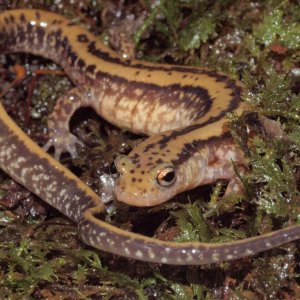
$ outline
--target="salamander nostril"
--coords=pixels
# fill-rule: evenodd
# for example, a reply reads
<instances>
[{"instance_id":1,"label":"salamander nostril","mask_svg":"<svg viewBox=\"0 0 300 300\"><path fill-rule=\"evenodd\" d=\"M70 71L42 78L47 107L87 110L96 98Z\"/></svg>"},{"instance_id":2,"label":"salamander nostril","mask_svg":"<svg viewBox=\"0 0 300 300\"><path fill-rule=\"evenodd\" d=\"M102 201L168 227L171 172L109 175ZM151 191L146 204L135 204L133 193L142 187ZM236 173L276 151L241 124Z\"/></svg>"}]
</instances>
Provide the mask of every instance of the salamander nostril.
<instances>
[{"instance_id":1,"label":"salamander nostril","mask_svg":"<svg viewBox=\"0 0 300 300\"><path fill-rule=\"evenodd\" d=\"M117 167L115 163L115 161L113 161L110 166L109 169L110 174L114 177L112 178L118 178L120 174L117 169Z\"/></svg>"}]
</instances>

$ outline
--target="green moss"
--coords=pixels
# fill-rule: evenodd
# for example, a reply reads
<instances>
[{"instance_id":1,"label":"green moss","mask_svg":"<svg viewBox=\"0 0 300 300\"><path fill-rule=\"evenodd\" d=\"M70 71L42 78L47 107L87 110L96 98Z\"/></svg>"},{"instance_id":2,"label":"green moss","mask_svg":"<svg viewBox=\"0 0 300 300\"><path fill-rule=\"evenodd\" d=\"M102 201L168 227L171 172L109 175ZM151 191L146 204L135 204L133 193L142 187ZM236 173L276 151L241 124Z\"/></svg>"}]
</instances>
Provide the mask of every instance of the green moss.
<instances>
[{"instance_id":1,"label":"green moss","mask_svg":"<svg viewBox=\"0 0 300 300\"><path fill-rule=\"evenodd\" d=\"M197 202L192 204L188 204L184 205L182 210L179 210L171 213L176 217L176 223L180 230L180 233L176 239L178 242L195 241L201 241L206 242L211 239L211 234L210 230L204 220L203 216L199 207L199 203Z\"/></svg>"},{"instance_id":2,"label":"green moss","mask_svg":"<svg viewBox=\"0 0 300 300\"><path fill-rule=\"evenodd\" d=\"M295 176L299 163L299 155L300 151L299 144L299 136L300 128L299 119L300 97L292 92L293 81L290 76L283 74L278 74L269 68L265 70L269 73L264 75L266 78L265 83L257 93L252 93L252 86L256 83L247 77L246 84L251 87L245 91L244 99L257 108L263 114L270 117L276 116L278 123L281 119L284 123L282 126L286 133L284 140L269 139L265 137L258 137L252 140L251 155L252 174L248 176L248 180L252 183L261 186L259 193L258 203L261 209L267 213L277 216L290 216L293 211L297 211L297 207L300 202L297 180Z\"/></svg>"},{"instance_id":3,"label":"green moss","mask_svg":"<svg viewBox=\"0 0 300 300\"><path fill-rule=\"evenodd\" d=\"M206 16L208 17L197 18L193 21L181 32L180 37L179 44L184 51L187 51L191 49L199 48L201 44L207 42L207 41L210 37L214 35L216 26L214 17Z\"/></svg>"},{"instance_id":4,"label":"green moss","mask_svg":"<svg viewBox=\"0 0 300 300\"><path fill-rule=\"evenodd\" d=\"M268 145L260 139L256 138L253 142L253 149L251 152L251 159L252 173L247 177L253 184L262 186L259 192L258 206L267 213L275 215L276 217L281 216L289 216L293 211L291 205L295 210L300 202L300 196L294 176L296 169L291 164L287 158L281 158L280 152L282 144L279 140L276 146L276 142L271 143Z\"/></svg>"},{"instance_id":5,"label":"green moss","mask_svg":"<svg viewBox=\"0 0 300 300\"><path fill-rule=\"evenodd\" d=\"M300 20L292 20L288 21L284 20L283 15L283 11L279 9L276 9L265 15L263 21L259 25L254 28L253 34L257 41L265 46L268 46L275 42L281 42L285 46L291 49L296 49L300 47L300 24L297 22Z\"/></svg>"},{"instance_id":6,"label":"green moss","mask_svg":"<svg viewBox=\"0 0 300 300\"><path fill-rule=\"evenodd\" d=\"M114 271L113 272L102 266L99 256L95 251L87 250L78 243L77 238L76 227L71 227L63 220L58 220L59 224L37 224L36 228L31 228L35 231L34 236L22 239L20 235L23 230L25 224L19 226L15 220L10 223L6 223L6 226L0 229L0 233L2 237L9 233L11 239L0 243L0 263L1 269L5 276L0 276L0 291L3 298L10 297L16 294L20 296L30 297L36 292L42 289L52 291L58 283L63 282L67 286L69 291L73 293L75 298L85 297L102 292L112 296L123 290L134 291L142 300L144 284L143 281L134 280L120 272ZM30 230L30 224L27 224L27 230ZM119 287L119 291L114 290Z\"/></svg>"}]
</instances>

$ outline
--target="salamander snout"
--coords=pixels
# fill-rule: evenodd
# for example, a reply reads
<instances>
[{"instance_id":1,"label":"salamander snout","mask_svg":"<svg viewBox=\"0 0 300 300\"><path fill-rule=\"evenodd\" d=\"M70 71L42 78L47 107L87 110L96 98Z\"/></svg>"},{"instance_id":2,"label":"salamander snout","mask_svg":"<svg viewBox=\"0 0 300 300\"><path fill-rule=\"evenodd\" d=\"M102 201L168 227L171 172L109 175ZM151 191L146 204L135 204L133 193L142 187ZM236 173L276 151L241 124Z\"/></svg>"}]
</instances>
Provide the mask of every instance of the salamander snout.
<instances>
[{"instance_id":1,"label":"salamander snout","mask_svg":"<svg viewBox=\"0 0 300 300\"><path fill-rule=\"evenodd\" d=\"M130 156L119 156L111 166L110 171L113 178L115 178L115 184L114 191L118 200L134 206L153 206L165 202L177 194L177 190L176 186L177 176L175 168L171 162L162 162L155 165L145 164L144 161L135 159Z\"/></svg>"}]
</instances>

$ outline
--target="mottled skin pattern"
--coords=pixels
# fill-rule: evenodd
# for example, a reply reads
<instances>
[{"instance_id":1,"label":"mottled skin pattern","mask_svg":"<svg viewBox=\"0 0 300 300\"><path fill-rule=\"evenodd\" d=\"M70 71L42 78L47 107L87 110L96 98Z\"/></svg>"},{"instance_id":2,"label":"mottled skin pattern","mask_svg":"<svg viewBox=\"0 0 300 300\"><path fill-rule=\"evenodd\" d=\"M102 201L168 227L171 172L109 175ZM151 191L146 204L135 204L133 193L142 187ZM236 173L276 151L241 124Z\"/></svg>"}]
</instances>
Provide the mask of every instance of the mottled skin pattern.
<instances>
[{"instance_id":1,"label":"mottled skin pattern","mask_svg":"<svg viewBox=\"0 0 300 300\"><path fill-rule=\"evenodd\" d=\"M135 259L140 260L165 264L184 265L196 265L222 262L220 261L232 260L253 255L259 252L274 248L283 244L300 238L300 225L293 226L256 237L249 238L237 241L219 244L213 243L196 243L190 242L180 243L160 241L133 233L129 235L121 230L98 220L95 216L99 210L98 208L93 208L86 211L82 220L79 224L80 229L86 234L81 237L83 241L90 245L99 247L113 253Z\"/></svg>"},{"instance_id":2,"label":"mottled skin pattern","mask_svg":"<svg viewBox=\"0 0 300 300\"><path fill-rule=\"evenodd\" d=\"M82 217L83 212L88 208L98 206L102 207L103 205L96 194L85 186L79 179L45 152L26 136L9 117L0 103L0 165L3 170L18 182L56 208L77 223Z\"/></svg>"},{"instance_id":3,"label":"mottled skin pattern","mask_svg":"<svg viewBox=\"0 0 300 300\"><path fill-rule=\"evenodd\" d=\"M62 66L76 86L72 91L60 98L49 121L50 140L46 147L55 146L57 158L63 150L76 155L74 147L78 140L69 133L68 122L74 111L81 106L92 106L97 112L117 126L125 127L136 133L154 134L161 133L146 140L126 157L119 157L116 161L117 172L116 193L121 201L141 206L152 205L163 202L180 192L201 184L211 183L219 179L235 180L232 161L242 170L246 164L242 154L224 130L226 112L233 111L240 113L245 109L239 101L241 89L238 83L221 74L202 69L152 64L131 60L124 60L103 45L92 35L85 30L64 18L55 14L36 10L18 10L0 13L0 52L28 52L50 58ZM195 265L235 259L251 255L300 238L300 226L296 225L285 229L261 236L223 244L165 242L121 230L102 221L97 217L104 212L104 207L99 197L75 176L31 141L15 124L0 104L0 167L9 175L78 224L79 235L83 241L96 248L123 256L145 261L168 264Z\"/></svg>"}]
</instances>

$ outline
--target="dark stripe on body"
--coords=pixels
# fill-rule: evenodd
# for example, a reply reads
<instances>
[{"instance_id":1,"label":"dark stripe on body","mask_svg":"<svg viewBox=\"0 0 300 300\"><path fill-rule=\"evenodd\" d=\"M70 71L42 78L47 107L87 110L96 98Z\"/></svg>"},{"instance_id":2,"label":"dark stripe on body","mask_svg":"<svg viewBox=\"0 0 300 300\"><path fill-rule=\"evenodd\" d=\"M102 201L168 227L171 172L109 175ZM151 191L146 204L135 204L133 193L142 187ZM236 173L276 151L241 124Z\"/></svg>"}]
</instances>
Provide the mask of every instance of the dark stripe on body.
<instances>
[{"instance_id":1,"label":"dark stripe on body","mask_svg":"<svg viewBox=\"0 0 300 300\"><path fill-rule=\"evenodd\" d=\"M215 146L219 144L225 144L227 139L228 142L232 141L232 138L229 132L225 132L223 135L217 136L213 136L207 139L196 139L190 142L183 145L181 152L177 153L177 157L171 161L175 168L181 165L195 154L195 153L200 151L203 147L207 147L212 148L209 146ZM165 140L170 140L172 136L162 135L162 139L156 143L150 144L145 147L143 153L149 152L158 147L162 151L158 154L162 156L162 157L166 156L163 151L168 152L168 143L165 143ZM128 157L130 160L136 167L140 162L140 156L136 153ZM169 159L165 160L161 159L157 162L152 161L151 156L149 156L147 166L151 166L155 167L158 163L160 164L164 162L170 162ZM194 128L190 131L200 129L195 126L197 125L193 125L186 128ZM177 137L173 137L174 140Z\"/></svg>"},{"instance_id":2,"label":"dark stripe on body","mask_svg":"<svg viewBox=\"0 0 300 300\"><path fill-rule=\"evenodd\" d=\"M173 71L184 73L188 73L200 75L206 75L216 79L216 81L221 82L236 82L231 79L226 75L222 74L209 70L198 68L189 67L173 65L168 66L164 66L160 64L155 64L147 65L142 63L136 62L129 60L125 60L120 57L114 56L113 58L109 53L104 51L101 49L96 47L99 41L93 40L88 43L88 52L98 58L102 60L108 61L108 62L126 67L134 68L151 71L162 71L166 72L171 76ZM186 74L183 75L186 76Z\"/></svg>"},{"instance_id":3,"label":"dark stripe on body","mask_svg":"<svg viewBox=\"0 0 300 300\"><path fill-rule=\"evenodd\" d=\"M160 97L162 104L167 103L171 108L183 103L185 108L193 112L192 120L196 120L207 112L210 108L213 100L206 89L201 87L187 86L183 86L177 84L161 87L154 84L128 80L99 71L95 74L97 68L95 64L87 65L83 58L78 57L76 50L72 46L67 37L63 35L63 30L49 27L32 26L27 19L27 26L24 26L24 14L19 14L22 21L22 25L18 25L6 18L8 23L6 27L7 31L0 34L0 52L27 52L39 55L51 59L62 66L68 75L75 84L90 84L101 89L101 82L104 78L108 79L113 83L126 86L126 93L129 99L140 100L131 92L135 89L142 89L144 93L149 94L149 99ZM170 72L175 71L185 73L204 74L216 79L218 81L226 83L226 87L233 91L232 99L229 110L236 107L236 103L240 96L240 87L236 85L235 81L226 76L212 71L195 68L191 68L176 66L164 67L160 65L147 66L140 63L134 63L132 66L130 61L115 57L97 47L97 41L89 41L88 35L80 34L76 40L88 45L87 46L88 51L95 56L100 59L129 68L134 68L145 69L151 71L163 71ZM179 103L175 93L183 92L195 97L195 100L190 100L188 96L184 97ZM47 45L52 44L54 40L54 48L47 48ZM204 106L205 110L199 113L200 109ZM37 11L39 18L42 16ZM101 60L98 65L101 66Z\"/></svg>"},{"instance_id":4,"label":"dark stripe on body","mask_svg":"<svg viewBox=\"0 0 300 300\"><path fill-rule=\"evenodd\" d=\"M223 82L229 82L229 77L225 75L209 70L197 68L172 65L168 66L164 66L159 64L146 65L141 62L138 62L129 60L125 60L121 57L113 56L108 52L101 50L100 42L96 39L90 39L88 35L90 36L87 30L87 35L83 34L78 35L77 41L87 44L87 51L98 59L102 60L126 67L141 69L151 71L163 71L170 75L172 75L173 70L174 71L182 73L186 73L195 74L201 75L201 74L209 76L216 79L216 81ZM46 31L46 35L50 34L54 34L56 36L62 36L61 31L59 30L51 32L51 27L44 27L34 26L30 25L29 20L27 20L27 33L31 34L33 32L33 28L40 28ZM10 16L10 18L5 17L4 20L8 28L9 27L16 27L17 25L13 16ZM40 14L42 13L38 11L36 13L36 19L40 20L44 18L47 22L47 18ZM26 16L21 12L19 17L23 25L26 21ZM63 21L60 19L58 20L54 20L52 24L59 24ZM82 27L72 23L72 25L80 27L80 31L84 30ZM69 43L63 43L65 47L70 47ZM68 19L64 19L67 25L69 23ZM47 53L41 55L47 57ZM67 52L70 52L70 49L67 49ZM187 75L185 74L182 76L184 77ZM77 52L73 50L72 52Z\"/></svg>"}]
</instances>

